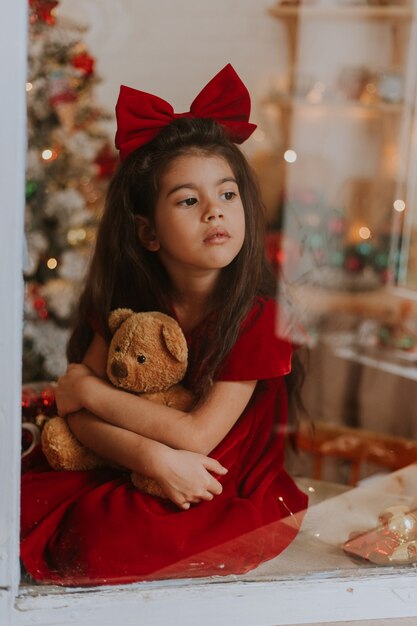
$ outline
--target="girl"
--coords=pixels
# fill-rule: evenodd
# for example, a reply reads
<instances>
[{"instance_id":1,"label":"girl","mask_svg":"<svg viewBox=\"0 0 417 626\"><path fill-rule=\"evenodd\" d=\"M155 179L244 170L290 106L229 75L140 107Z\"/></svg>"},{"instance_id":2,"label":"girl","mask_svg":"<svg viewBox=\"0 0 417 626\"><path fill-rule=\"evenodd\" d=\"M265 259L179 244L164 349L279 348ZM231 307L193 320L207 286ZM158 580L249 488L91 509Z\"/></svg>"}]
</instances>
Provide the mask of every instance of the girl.
<instances>
[{"instance_id":1,"label":"girl","mask_svg":"<svg viewBox=\"0 0 417 626\"><path fill-rule=\"evenodd\" d=\"M284 378L290 371L291 344L274 336L277 314L273 298L274 280L265 262L263 212L256 185L246 160L235 144L247 138L256 127L248 123L250 104L248 92L229 64L207 85L194 102L189 113L175 114L169 104L151 95L122 87L116 111L118 124L116 143L123 161L111 184L88 279L80 301L78 322L70 340L68 354L71 365L59 381L56 394L59 413L66 416L72 432L85 445L122 468L84 472L52 472L40 452L32 457L22 482L22 559L28 572L37 580L66 584L99 584L178 576L242 573L279 553L293 540L299 526L293 514L306 508L306 499L283 469L283 433L288 411ZM184 331L189 347L189 366L185 382L201 399L189 414L161 406L113 387L106 378L105 369L110 334L106 323L110 310L124 306L139 311L159 310L175 317ZM169 499L160 499L138 492L130 482L130 469L156 479Z\"/></svg>"}]
</instances>

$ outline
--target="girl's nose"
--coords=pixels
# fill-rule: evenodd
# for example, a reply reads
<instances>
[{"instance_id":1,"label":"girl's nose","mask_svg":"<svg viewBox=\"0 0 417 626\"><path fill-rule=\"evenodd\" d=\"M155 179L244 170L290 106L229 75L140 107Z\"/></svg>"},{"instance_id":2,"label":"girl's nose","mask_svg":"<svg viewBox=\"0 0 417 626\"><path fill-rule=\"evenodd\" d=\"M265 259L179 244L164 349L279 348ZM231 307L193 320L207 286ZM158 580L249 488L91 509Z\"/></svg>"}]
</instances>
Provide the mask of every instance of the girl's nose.
<instances>
[{"instance_id":1,"label":"girl's nose","mask_svg":"<svg viewBox=\"0 0 417 626\"><path fill-rule=\"evenodd\" d=\"M211 221L217 219L222 219L223 217L223 212L221 208L218 204L214 203L210 203L208 206L204 216L205 217L205 221Z\"/></svg>"}]
</instances>

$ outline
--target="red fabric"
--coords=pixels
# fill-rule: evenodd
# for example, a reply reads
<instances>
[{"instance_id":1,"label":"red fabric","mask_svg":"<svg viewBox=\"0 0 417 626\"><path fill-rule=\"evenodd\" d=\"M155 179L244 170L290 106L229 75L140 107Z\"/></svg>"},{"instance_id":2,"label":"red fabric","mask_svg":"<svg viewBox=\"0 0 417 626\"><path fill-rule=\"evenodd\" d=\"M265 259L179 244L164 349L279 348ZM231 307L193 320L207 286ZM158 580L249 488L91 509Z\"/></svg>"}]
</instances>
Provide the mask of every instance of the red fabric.
<instances>
[{"instance_id":1,"label":"red fabric","mask_svg":"<svg viewBox=\"0 0 417 626\"><path fill-rule=\"evenodd\" d=\"M119 150L121 160L125 159L130 153L155 138L163 127L168 125L177 118L191 117L196 118L210 118L215 120L227 129L233 142L240 144L248 138L257 126L248 122L250 111L250 96L245 86L231 65L228 64L206 85L190 106L190 112L180 113L175 113L173 108L168 102L154 95L122 85L116 107L117 129L115 140L116 146Z\"/></svg>"},{"instance_id":2,"label":"red fabric","mask_svg":"<svg viewBox=\"0 0 417 626\"><path fill-rule=\"evenodd\" d=\"M255 304L243 325L241 333L219 376L219 380L260 380L249 406L228 434L211 454L229 469L228 474L221 478L223 493L211 501L192 506L189 511L182 511L169 502L143 494L133 487L128 473L112 469L81 472L53 472L39 450L26 457L22 480L21 557L28 572L38 581L72 585L113 584L160 578L219 575L243 573L280 553L294 539L308 498L298 490L283 468L283 428L286 422L287 406L283 375L289 370L290 346L274 336L275 305L271 300Z\"/></svg>"}]
</instances>

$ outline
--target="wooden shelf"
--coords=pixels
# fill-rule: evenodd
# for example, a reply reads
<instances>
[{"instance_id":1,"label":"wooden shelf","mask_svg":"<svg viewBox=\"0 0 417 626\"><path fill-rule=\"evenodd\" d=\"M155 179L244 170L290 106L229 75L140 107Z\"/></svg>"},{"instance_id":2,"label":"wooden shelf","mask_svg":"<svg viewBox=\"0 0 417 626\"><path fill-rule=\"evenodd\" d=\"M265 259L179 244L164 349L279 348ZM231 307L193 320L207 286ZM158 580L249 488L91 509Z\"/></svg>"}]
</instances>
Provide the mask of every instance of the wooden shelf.
<instances>
[{"instance_id":1,"label":"wooden shelf","mask_svg":"<svg viewBox=\"0 0 417 626\"><path fill-rule=\"evenodd\" d=\"M267 9L271 15L280 19L294 19L298 18L315 19L358 19L393 20L411 20L414 16L414 12L411 6L344 6L327 6L309 5L291 6L278 4Z\"/></svg>"},{"instance_id":2,"label":"wooden shelf","mask_svg":"<svg viewBox=\"0 0 417 626\"><path fill-rule=\"evenodd\" d=\"M390 287L382 287L372 291L356 292L339 291L317 286L313 286L305 285L291 287L291 294L300 310L309 311L311 316L322 316L329 317L339 315L350 315L365 319L373 319L384 323L397 324L404 318L403 311L404 301L410 302L410 316L415 317L417 313L417 301L411 299L399 289Z\"/></svg>"},{"instance_id":3,"label":"wooden shelf","mask_svg":"<svg viewBox=\"0 0 417 626\"><path fill-rule=\"evenodd\" d=\"M271 105L280 108L306 109L310 111L319 111L325 114L346 114L369 113L378 115L391 114L399 115L402 114L405 108L405 103L390 103L382 102L371 104L367 104L355 101L337 102L326 102L325 100L319 103L313 103L303 98L283 94L275 98L263 101L263 105Z\"/></svg>"}]
</instances>

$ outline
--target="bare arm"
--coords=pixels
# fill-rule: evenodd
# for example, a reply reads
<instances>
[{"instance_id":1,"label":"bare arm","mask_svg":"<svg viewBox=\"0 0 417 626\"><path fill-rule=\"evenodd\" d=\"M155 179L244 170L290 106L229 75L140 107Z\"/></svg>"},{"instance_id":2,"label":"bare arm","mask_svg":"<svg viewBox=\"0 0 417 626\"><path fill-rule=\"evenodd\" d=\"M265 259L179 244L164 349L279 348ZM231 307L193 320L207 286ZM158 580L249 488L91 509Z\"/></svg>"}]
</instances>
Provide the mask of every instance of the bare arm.
<instances>
[{"instance_id":1,"label":"bare arm","mask_svg":"<svg viewBox=\"0 0 417 626\"><path fill-rule=\"evenodd\" d=\"M91 371L81 366L71 366L67 375L60 379L57 395L58 406L62 415L70 413L82 407L110 424L157 441L173 448L182 449L207 454L225 437L242 413L249 402L257 381L221 382L215 383L208 397L189 413L153 403L145 399L118 389L103 379L105 375L105 364L107 357L107 345L101 337L96 335L83 361ZM67 397L73 404L65 401Z\"/></svg>"},{"instance_id":2,"label":"bare arm","mask_svg":"<svg viewBox=\"0 0 417 626\"><path fill-rule=\"evenodd\" d=\"M212 472L222 476L227 470L218 462L205 456L182 450L173 450L164 445L105 422L90 413L84 411L80 411L67 417L72 431L82 443L102 456L116 463L154 479L162 488L168 498L181 508L188 509L191 503L196 503L202 500L209 500L222 492L222 485L209 473Z\"/></svg>"},{"instance_id":3,"label":"bare arm","mask_svg":"<svg viewBox=\"0 0 417 626\"><path fill-rule=\"evenodd\" d=\"M79 441L98 454L122 466L152 478L160 485L169 499L182 509L188 509L191 503L196 503L202 500L209 500L222 492L222 485L210 472L223 476L227 471L218 461L186 450L175 450L163 444L107 422L82 408L74 395L80 379L87 375L98 380L106 378L106 366L108 346L100 336L96 335L84 359L85 365L70 366L68 374L64 377L66 384L61 381L57 389L57 404L65 407L64 414L68 414L68 424Z\"/></svg>"}]
</instances>

